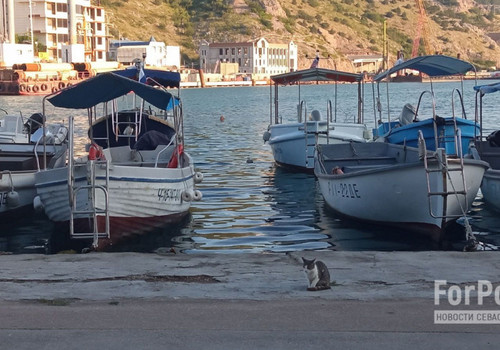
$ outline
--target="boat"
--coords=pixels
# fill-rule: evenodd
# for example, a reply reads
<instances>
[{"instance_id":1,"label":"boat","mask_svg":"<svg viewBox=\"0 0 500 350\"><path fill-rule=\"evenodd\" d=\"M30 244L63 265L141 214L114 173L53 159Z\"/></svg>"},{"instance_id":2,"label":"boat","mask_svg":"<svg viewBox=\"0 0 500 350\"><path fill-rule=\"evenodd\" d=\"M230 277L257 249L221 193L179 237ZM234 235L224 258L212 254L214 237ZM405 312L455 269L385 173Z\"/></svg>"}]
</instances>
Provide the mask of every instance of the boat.
<instances>
[{"instance_id":1,"label":"boat","mask_svg":"<svg viewBox=\"0 0 500 350\"><path fill-rule=\"evenodd\" d=\"M422 133L420 133L421 144L419 148L380 142L319 145L316 153L315 172L321 191L327 205L337 213L346 218L364 222L378 224L400 228L406 231L425 235L438 242L443 238L447 226L467 213L479 189L482 177L488 166L486 162L469 158L451 157L446 155L444 149L429 152L426 148Z\"/></svg>"},{"instance_id":2,"label":"boat","mask_svg":"<svg viewBox=\"0 0 500 350\"><path fill-rule=\"evenodd\" d=\"M194 186L204 178L201 173L195 171L192 158L184 149L183 114L179 96L175 96L167 91L167 87L179 88L180 74L171 72L164 72L166 85L158 86L158 80L148 77L144 80L147 84L122 76L130 74L133 70L125 72L121 71L104 73L45 98L48 102L57 107L76 109L87 108L89 120L88 136L90 144L88 154L75 158L73 134L74 118L69 118L70 134L68 166L37 174L36 183L37 195L49 219L68 228L70 239L91 239L93 248L104 247L134 235L143 234L157 227L179 222L189 214L191 202L202 199L202 193ZM118 108L117 99L124 97L136 102L133 108ZM130 75L137 78L144 73L142 69ZM98 105L103 115L96 113Z\"/></svg>"},{"instance_id":3,"label":"boat","mask_svg":"<svg viewBox=\"0 0 500 350\"><path fill-rule=\"evenodd\" d=\"M496 130L484 136L483 119L483 97L488 94L500 91L500 82L494 84L478 86L473 87L476 92L476 102L478 106L476 115L476 119L481 126L480 132L474 142L474 147L477 152L477 158L487 161L490 167L484 174L481 187L481 191L484 200L487 205L497 211L500 211L500 130Z\"/></svg>"},{"instance_id":4,"label":"boat","mask_svg":"<svg viewBox=\"0 0 500 350\"><path fill-rule=\"evenodd\" d=\"M367 128L363 121L362 97L363 75L321 68L312 68L283 74L271 76L271 80L274 85L274 97L272 85L270 91L270 99L275 108L270 107L270 123L263 136L264 141L270 145L276 164L285 168L292 170L304 171L312 173L314 168L314 151L316 143L340 143L353 141L358 142L364 142L371 137ZM337 85L331 88L335 96L334 104L331 100L318 101L322 98L315 98L311 101L301 100L301 84L315 84L319 82L335 83L340 82L358 84L358 105L355 111L356 116L352 122L339 121L337 115ZM299 98L297 107L296 122L282 121L278 95L279 86L297 85ZM309 116L308 104L317 106L321 101L325 107L323 117L321 111L317 109L311 110Z\"/></svg>"},{"instance_id":5,"label":"boat","mask_svg":"<svg viewBox=\"0 0 500 350\"><path fill-rule=\"evenodd\" d=\"M35 174L49 169L65 166L65 157L67 149L67 136L68 130L66 126L60 123L46 124L42 114L36 113L26 119L21 115L12 115L7 113L0 121L0 216L7 217L14 215L25 215L33 210L33 201L36 195L35 182Z\"/></svg>"},{"instance_id":6,"label":"boat","mask_svg":"<svg viewBox=\"0 0 500 350\"><path fill-rule=\"evenodd\" d=\"M376 101L378 108L378 120L375 121L377 126L373 131L374 139L384 142L417 147L419 131L423 133L428 150L435 150L443 147L449 155L455 155L459 152L467 153L469 145L479 130L479 125L473 120L467 119L463 99L463 92L456 88L451 91L451 113L443 117L438 116L432 81L434 77L453 76L463 77L469 71L475 72L475 67L466 61L443 55L429 55L427 56L420 56L401 63L378 75L374 79L377 84L377 92ZM430 79L430 90L424 90L420 95L417 101L416 108L411 103L405 103L397 120L391 120L389 104L389 83L387 83L387 121L382 121L382 113L380 83L390 77L394 72L410 69L426 74ZM425 96L431 100L426 112L422 106ZM462 145L456 144L457 134L460 130ZM458 106L454 107L457 99Z\"/></svg>"}]
</instances>

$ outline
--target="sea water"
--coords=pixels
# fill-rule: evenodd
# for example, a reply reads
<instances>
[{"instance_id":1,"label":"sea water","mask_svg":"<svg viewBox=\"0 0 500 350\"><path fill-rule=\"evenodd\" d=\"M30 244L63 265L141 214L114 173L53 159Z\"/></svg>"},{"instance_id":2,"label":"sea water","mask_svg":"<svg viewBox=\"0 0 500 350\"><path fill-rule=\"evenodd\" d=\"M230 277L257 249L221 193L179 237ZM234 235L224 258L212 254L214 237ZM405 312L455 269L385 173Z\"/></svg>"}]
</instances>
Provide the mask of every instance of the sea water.
<instances>
[{"instance_id":1,"label":"sea water","mask_svg":"<svg viewBox=\"0 0 500 350\"><path fill-rule=\"evenodd\" d=\"M186 150L193 156L196 169L204 174L204 181L197 187L203 192L203 200L192 204L189 217L178 225L169 225L112 246L113 251L152 251L172 248L186 253L203 252L226 253L233 252L277 252L332 249L339 250L431 250L435 249L456 250L462 249L465 236L459 224L451 238L440 245L402 230L354 222L336 217L325 204L313 175L285 171L275 166L270 148L261 138L270 123L270 86L181 89L184 117ZM54 241L59 239L54 225L43 216L30 213L27 217L16 219L4 218L0 230L0 251L19 253L44 251L53 252L63 248ZM377 114L373 96L378 87L369 83L364 86L364 120L371 129L380 117L396 119L406 102L417 105L420 92L431 89L429 83L400 83L390 85L388 94L384 83L380 85L382 115ZM350 84L328 85L301 86L299 99L306 101L308 112L317 109L326 117L326 100L331 100L338 122L355 120L357 113L357 85ZM479 193L473 205L474 218L469 219L475 235L482 241L493 246L500 245L500 215L488 209ZM21 113L26 117L42 110L42 96L0 96L0 107L11 113ZM86 139L87 116L85 110L67 110L54 107L46 103L46 111L49 121L66 121L69 114L76 117L75 137L82 150ZM461 82L437 82L433 84L437 114L444 117L451 114L452 88L461 89ZM296 120L296 107L299 101L298 87L292 86L279 89L280 119L291 122ZM484 110L486 132L500 128L500 109L497 96L486 96ZM465 107L468 119L474 119L474 81L464 81L463 86ZM421 118L432 115L430 93L423 96L420 111ZM460 115L460 106L455 92L455 112Z\"/></svg>"}]
</instances>

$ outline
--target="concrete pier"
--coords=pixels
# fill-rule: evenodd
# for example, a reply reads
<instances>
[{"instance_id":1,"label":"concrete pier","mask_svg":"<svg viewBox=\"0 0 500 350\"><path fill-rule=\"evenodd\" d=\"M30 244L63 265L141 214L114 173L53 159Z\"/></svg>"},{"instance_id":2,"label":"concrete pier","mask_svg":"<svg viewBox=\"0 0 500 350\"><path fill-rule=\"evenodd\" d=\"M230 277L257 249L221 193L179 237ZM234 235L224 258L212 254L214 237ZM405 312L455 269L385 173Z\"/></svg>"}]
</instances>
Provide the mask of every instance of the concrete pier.
<instances>
[{"instance_id":1,"label":"concrete pier","mask_svg":"<svg viewBox=\"0 0 500 350\"><path fill-rule=\"evenodd\" d=\"M166 254L109 253L42 255L0 255L0 338L4 349L90 349L95 348L118 349L307 349L319 348L380 349L465 349L475 347L496 349L500 334L500 324L434 324L435 310L475 310L500 311L494 295L494 288L500 284L498 252L344 252L330 251L281 254L174 254L165 249ZM332 280L332 289L309 293L300 260L301 256L322 260L329 268ZM449 285L464 290L466 286L477 285L479 280L490 281L494 287L490 295L479 305L476 291L471 291L469 305L465 305L465 297L456 305L451 305L446 295ZM435 280L446 280L439 304L435 305ZM457 302L457 294L452 294L452 301Z\"/></svg>"}]
</instances>

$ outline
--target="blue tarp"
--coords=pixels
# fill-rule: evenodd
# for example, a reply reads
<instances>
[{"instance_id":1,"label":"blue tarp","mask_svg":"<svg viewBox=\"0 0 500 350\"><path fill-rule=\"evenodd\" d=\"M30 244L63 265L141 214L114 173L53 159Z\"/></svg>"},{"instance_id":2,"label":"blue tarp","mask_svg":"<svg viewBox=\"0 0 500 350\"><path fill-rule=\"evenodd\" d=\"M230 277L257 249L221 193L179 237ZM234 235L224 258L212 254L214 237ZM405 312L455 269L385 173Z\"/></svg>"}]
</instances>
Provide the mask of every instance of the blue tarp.
<instances>
[{"instance_id":1,"label":"blue tarp","mask_svg":"<svg viewBox=\"0 0 500 350\"><path fill-rule=\"evenodd\" d=\"M426 74L431 77L456 75L459 74L464 74L469 71L475 71L475 67L471 63L452 57L441 55L429 55L427 56L419 56L397 65L386 71L376 76L374 80L378 82L396 72L400 70L407 69L417 70L418 71Z\"/></svg>"},{"instance_id":2,"label":"blue tarp","mask_svg":"<svg viewBox=\"0 0 500 350\"><path fill-rule=\"evenodd\" d=\"M161 70L151 69L142 69L142 72L138 71L138 69L134 66L129 67L129 68L121 70L113 71L115 74L129 78L135 80L140 80L145 83L149 85L160 85L165 87L180 88L180 79L181 81L180 73ZM143 79L139 79L143 73L144 75Z\"/></svg>"},{"instance_id":3,"label":"blue tarp","mask_svg":"<svg viewBox=\"0 0 500 350\"><path fill-rule=\"evenodd\" d=\"M500 91L500 83L495 83L493 84L477 86L474 86L474 90L476 91L480 91L482 95L495 92Z\"/></svg>"},{"instance_id":4,"label":"blue tarp","mask_svg":"<svg viewBox=\"0 0 500 350\"><path fill-rule=\"evenodd\" d=\"M85 80L66 89L62 90L52 97L47 100L56 107L79 109L92 107L100 103L107 102L127 94L133 92L140 97L155 107L166 110L172 98L171 94L164 90L152 87L121 76L110 72L100 74L95 77Z\"/></svg>"}]
</instances>

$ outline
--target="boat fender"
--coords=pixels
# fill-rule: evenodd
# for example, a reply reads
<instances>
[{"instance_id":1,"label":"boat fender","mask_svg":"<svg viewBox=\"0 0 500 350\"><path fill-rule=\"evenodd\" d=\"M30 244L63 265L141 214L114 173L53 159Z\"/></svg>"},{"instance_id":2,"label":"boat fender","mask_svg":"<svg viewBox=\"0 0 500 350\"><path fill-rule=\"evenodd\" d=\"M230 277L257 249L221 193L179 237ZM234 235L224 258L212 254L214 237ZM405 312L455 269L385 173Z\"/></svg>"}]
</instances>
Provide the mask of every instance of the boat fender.
<instances>
[{"instance_id":1,"label":"boat fender","mask_svg":"<svg viewBox=\"0 0 500 350\"><path fill-rule=\"evenodd\" d=\"M66 88L64 87L66 86L64 82L59 82L58 87L60 89Z\"/></svg>"},{"instance_id":2,"label":"boat fender","mask_svg":"<svg viewBox=\"0 0 500 350\"><path fill-rule=\"evenodd\" d=\"M182 191L181 198L183 202L191 202L193 199L193 193L192 195L191 191L185 190L187 191Z\"/></svg>"},{"instance_id":3,"label":"boat fender","mask_svg":"<svg viewBox=\"0 0 500 350\"><path fill-rule=\"evenodd\" d=\"M64 126L61 125L58 130L55 136L54 135L54 140L55 144L60 144L64 142L65 141L68 134L68 129Z\"/></svg>"},{"instance_id":4,"label":"boat fender","mask_svg":"<svg viewBox=\"0 0 500 350\"><path fill-rule=\"evenodd\" d=\"M198 201L200 201L201 200L203 196L201 191L197 190L196 189L193 193L193 200Z\"/></svg>"},{"instance_id":5,"label":"boat fender","mask_svg":"<svg viewBox=\"0 0 500 350\"><path fill-rule=\"evenodd\" d=\"M41 89L42 91L46 91L48 87L47 84L43 83L42 85L41 83Z\"/></svg>"},{"instance_id":6,"label":"boat fender","mask_svg":"<svg viewBox=\"0 0 500 350\"><path fill-rule=\"evenodd\" d=\"M24 84L20 84L19 87L19 91L22 92L26 91L26 85Z\"/></svg>"},{"instance_id":7,"label":"boat fender","mask_svg":"<svg viewBox=\"0 0 500 350\"><path fill-rule=\"evenodd\" d=\"M32 88L29 84L26 88L26 92L31 93L32 92Z\"/></svg>"},{"instance_id":8,"label":"boat fender","mask_svg":"<svg viewBox=\"0 0 500 350\"><path fill-rule=\"evenodd\" d=\"M54 86L53 86L51 90L53 94L54 93L58 91L58 88Z\"/></svg>"},{"instance_id":9,"label":"boat fender","mask_svg":"<svg viewBox=\"0 0 500 350\"><path fill-rule=\"evenodd\" d=\"M178 145L177 145L168 163L167 168L177 168L178 166L178 161L179 157L183 154L183 146L184 145L180 144Z\"/></svg>"},{"instance_id":10,"label":"boat fender","mask_svg":"<svg viewBox=\"0 0 500 350\"><path fill-rule=\"evenodd\" d=\"M105 158L104 153L103 155L102 149L101 147L94 143L92 143L89 148L89 152L88 157L89 160L104 160Z\"/></svg>"},{"instance_id":11,"label":"boat fender","mask_svg":"<svg viewBox=\"0 0 500 350\"><path fill-rule=\"evenodd\" d=\"M199 182L200 184L203 180L203 174L200 172L196 172L194 176L194 182L198 184Z\"/></svg>"},{"instance_id":12,"label":"boat fender","mask_svg":"<svg viewBox=\"0 0 500 350\"><path fill-rule=\"evenodd\" d=\"M263 135L263 138L264 142L270 141L269 140L271 135L269 131L265 131Z\"/></svg>"},{"instance_id":13,"label":"boat fender","mask_svg":"<svg viewBox=\"0 0 500 350\"><path fill-rule=\"evenodd\" d=\"M39 196L35 196L35 198L33 200L33 207L36 212L43 212L44 208L43 204L40 197Z\"/></svg>"},{"instance_id":14,"label":"boat fender","mask_svg":"<svg viewBox=\"0 0 500 350\"><path fill-rule=\"evenodd\" d=\"M6 200L7 206L10 208L15 208L19 206L20 205L20 201L18 192L11 190L12 191L8 192Z\"/></svg>"},{"instance_id":15,"label":"boat fender","mask_svg":"<svg viewBox=\"0 0 500 350\"><path fill-rule=\"evenodd\" d=\"M37 93L39 90L40 89L38 85L34 84L36 85L33 85L33 92Z\"/></svg>"}]
</instances>

